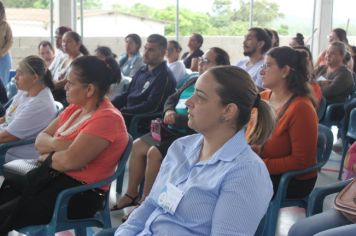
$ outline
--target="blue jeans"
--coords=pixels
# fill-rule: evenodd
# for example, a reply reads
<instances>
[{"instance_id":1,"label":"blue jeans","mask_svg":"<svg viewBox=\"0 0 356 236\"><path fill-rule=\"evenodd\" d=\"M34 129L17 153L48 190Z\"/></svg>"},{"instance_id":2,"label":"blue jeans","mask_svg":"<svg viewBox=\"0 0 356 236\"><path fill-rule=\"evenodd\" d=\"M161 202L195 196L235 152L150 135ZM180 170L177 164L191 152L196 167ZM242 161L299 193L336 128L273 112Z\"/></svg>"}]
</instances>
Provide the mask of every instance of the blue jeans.
<instances>
[{"instance_id":1,"label":"blue jeans","mask_svg":"<svg viewBox=\"0 0 356 236\"><path fill-rule=\"evenodd\" d=\"M351 222L338 211L334 209L329 210L324 212L301 220L294 224L289 231L288 236L301 236L299 235L307 236L311 235L322 236L352 236L356 235L356 225Z\"/></svg>"}]
</instances>

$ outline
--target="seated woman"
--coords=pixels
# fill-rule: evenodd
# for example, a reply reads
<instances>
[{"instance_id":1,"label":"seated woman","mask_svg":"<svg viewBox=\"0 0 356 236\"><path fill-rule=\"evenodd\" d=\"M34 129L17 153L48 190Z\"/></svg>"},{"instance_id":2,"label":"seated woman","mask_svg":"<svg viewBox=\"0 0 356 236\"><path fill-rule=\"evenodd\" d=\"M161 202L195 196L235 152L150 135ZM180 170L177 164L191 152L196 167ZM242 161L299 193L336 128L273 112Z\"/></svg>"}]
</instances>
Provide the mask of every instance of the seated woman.
<instances>
[{"instance_id":1,"label":"seated woman","mask_svg":"<svg viewBox=\"0 0 356 236\"><path fill-rule=\"evenodd\" d=\"M120 79L120 73L117 73L118 64L114 61L109 65L93 56L83 56L73 61L70 67L65 88L68 101L71 105L66 108L46 129L39 134L36 140L36 147L41 155L40 160L44 161L44 165L59 172L58 176L51 178L50 183L31 193L17 193L5 179L0 192L0 235L5 235L8 231L30 225L46 224L50 221L57 195L63 190L72 187L103 180L113 174L119 158L123 152L128 142L128 136L123 118L118 110L114 108L109 99L105 97L110 85ZM69 201L68 215L71 218L77 218L90 217L101 207L109 186L105 186L94 191L87 191L77 195Z\"/></svg>"},{"instance_id":2,"label":"seated woman","mask_svg":"<svg viewBox=\"0 0 356 236\"><path fill-rule=\"evenodd\" d=\"M182 49L180 45L177 41L173 40L169 40L171 41L168 41L167 50L166 52L167 64L169 68L172 72L176 80L177 84L177 88L179 88L179 84L180 85L184 84L182 82L186 74L186 69L184 64L180 59L179 61L179 56Z\"/></svg>"},{"instance_id":3,"label":"seated woman","mask_svg":"<svg viewBox=\"0 0 356 236\"><path fill-rule=\"evenodd\" d=\"M187 108L184 102L194 93L194 86L197 80L197 77L188 81L176 92L169 97L165 103L164 108L164 117L163 122L167 128L169 136L163 137L160 142L153 139L150 133L143 136L135 140L129 162L129 173L128 188L126 194L119 199L117 204L111 210L118 210L129 206L136 205L143 201L150 192L161 165L162 160L166 156L168 148L177 139L192 133L195 132L188 127L188 117ZM220 65L230 65L229 55L221 48L214 47L207 50L199 62L199 70L200 74L204 73L207 69ZM138 188L143 179L144 177L143 196L139 196Z\"/></svg>"},{"instance_id":4,"label":"seated woman","mask_svg":"<svg viewBox=\"0 0 356 236\"><path fill-rule=\"evenodd\" d=\"M65 99L65 92L64 87L66 83L65 77L70 67L70 65L75 59L84 55L88 55L89 53L85 46L82 44L82 40L80 35L74 31L70 31L63 34L62 45L63 51L65 52L65 56L61 63L53 74L53 79L55 86L53 91L53 95L56 101L63 103L63 105L67 105L67 101Z\"/></svg>"},{"instance_id":5,"label":"seated woman","mask_svg":"<svg viewBox=\"0 0 356 236\"><path fill-rule=\"evenodd\" d=\"M142 42L140 36L136 34L130 34L125 37L125 46L126 52L120 56L119 61L120 66L121 70L124 75L132 78L136 73L144 64L143 59L139 51L141 47Z\"/></svg>"},{"instance_id":6,"label":"seated woman","mask_svg":"<svg viewBox=\"0 0 356 236\"><path fill-rule=\"evenodd\" d=\"M252 108L256 107L259 112L257 125L249 137L250 144L262 144L273 129L274 119L270 108L267 103L259 99L257 88L248 73L239 68L231 66L223 66L209 69L198 78L193 96L186 101L188 109L188 126L199 133L179 139L172 144L167 153L155 182L149 195L141 205L133 211L128 220L117 229L115 235L253 235L261 219L267 210L272 194L272 186L267 169L261 160L252 150L245 138L245 126L249 121Z\"/></svg>"},{"instance_id":7,"label":"seated woman","mask_svg":"<svg viewBox=\"0 0 356 236\"><path fill-rule=\"evenodd\" d=\"M198 69L198 58L202 56L205 53L200 49L203 43L203 37L202 35L197 33L193 33L189 40L188 44L189 52L185 52L182 57L182 59L184 63L186 68L191 70L192 71L197 71Z\"/></svg>"},{"instance_id":8,"label":"seated woman","mask_svg":"<svg viewBox=\"0 0 356 236\"><path fill-rule=\"evenodd\" d=\"M314 105L315 103L310 91L308 84L308 79L307 56L305 52L295 50L289 47L273 48L267 52L265 59L265 63L261 71L264 87L270 89L261 93L261 98L265 100L269 101L276 114L277 120L277 124L270 138L262 145L256 148L258 153L265 163L270 173L274 188L274 192L277 191L280 179L282 174L289 171L303 169L316 164L317 144L317 125L318 121ZM288 187L287 194L287 198L301 198L310 193L314 186L317 176L315 172L296 177L291 180Z\"/></svg>"},{"instance_id":9,"label":"seated woman","mask_svg":"<svg viewBox=\"0 0 356 236\"><path fill-rule=\"evenodd\" d=\"M321 86L323 96L325 97L328 103L332 103L345 102L347 98L354 89L354 81L352 76L352 72L345 66L344 61L347 52L346 45L341 42L333 42L328 48L326 52L326 65L321 66L317 68L316 73L316 77L320 86Z\"/></svg>"},{"instance_id":10,"label":"seated woman","mask_svg":"<svg viewBox=\"0 0 356 236\"><path fill-rule=\"evenodd\" d=\"M50 89L53 88L52 76L45 63L42 59L37 56L28 56L21 61L17 70L15 78L16 86L19 91L15 95L11 104L6 111L5 115L0 118L0 143L4 143L19 140L34 139L55 117L57 112L52 94ZM33 143L12 148L7 151L5 158L5 162L6 162L16 159L36 159L38 156Z\"/></svg>"},{"instance_id":11,"label":"seated woman","mask_svg":"<svg viewBox=\"0 0 356 236\"><path fill-rule=\"evenodd\" d=\"M304 47L305 45L304 41L304 37L303 34L299 33L297 33L295 37L292 38L289 44L289 46L293 48L298 47Z\"/></svg>"}]
</instances>

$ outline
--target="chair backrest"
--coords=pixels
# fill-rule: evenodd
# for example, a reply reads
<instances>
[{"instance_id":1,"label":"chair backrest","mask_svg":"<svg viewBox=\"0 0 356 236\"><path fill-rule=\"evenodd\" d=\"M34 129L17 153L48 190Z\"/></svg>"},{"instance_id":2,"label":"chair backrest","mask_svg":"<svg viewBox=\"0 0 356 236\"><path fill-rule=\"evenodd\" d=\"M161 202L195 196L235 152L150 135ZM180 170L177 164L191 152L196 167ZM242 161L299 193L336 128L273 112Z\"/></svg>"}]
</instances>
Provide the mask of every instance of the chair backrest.
<instances>
[{"instance_id":1,"label":"chair backrest","mask_svg":"<svg viewBox=\"0 0 356 236\"><path fill-rule=\"evenodd\" d=\"M192 72L190 73L186 73L183 79L178 82L180 83L177 83L176 88L178 89L183 86L183 84L192 79L199 76L199 72Z\"/></svg>"},{"instance_id":2,"label":"chair backrest","mask_svg":"<svg viewBox=\"0 0 356 236\"><path fill-rule=\"evenodd\" d=\"M318 107L317 114L319 122L321 120L322 120L323 117L325 113L327 105L326 99L323 97L322 96L320 103Z\"/></svg>"},{"instance_id":3,"label":"chair backrest","mask_svg":"<svg viewBox=\"0 0 356 236\"><path fill-rule=\"evenodd\" d=\"M350 113L348 128L346 135L351 138L354 139L356 139L356 108L353 108Z\"/></svg>"},{"instance_id":4,"label":"chair backrest","mask_svg":"<svg viewBox=\"0 0 356 236\"><path fill-rule=\"evenodd\" d=\"M9 99L13 98L14 94L15 96L17 92L17 89L15 81L13 79L9 81L5 86L7 94L8 99L11 100Z\"/></svg>"},{"instance_id":5,"label":"chair backrest","mask_svg":"<svg viewBox=\"0 0 356 236\"><path fill-rule=\"evenodd\" d=\"M333 134L329 127L325 126L326 125L319 124L318 127L318 132L317 151L317 161L319 166L322 167L329 159L331 154L333 143Z\"/></svg>"}]
</instances>

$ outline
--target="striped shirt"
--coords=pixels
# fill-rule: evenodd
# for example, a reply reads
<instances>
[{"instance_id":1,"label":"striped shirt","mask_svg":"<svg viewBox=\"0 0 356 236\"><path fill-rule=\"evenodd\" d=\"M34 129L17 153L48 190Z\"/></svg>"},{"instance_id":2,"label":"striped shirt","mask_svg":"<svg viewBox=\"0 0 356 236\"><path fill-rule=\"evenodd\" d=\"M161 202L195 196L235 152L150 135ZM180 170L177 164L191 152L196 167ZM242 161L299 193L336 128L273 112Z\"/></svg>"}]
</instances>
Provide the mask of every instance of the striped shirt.
<instances>
[{"instance_id":1,"label":"striped shirt","mask_svg":"<svg viewBox=\"0 0 356 236\"><path fill-rule=\"evenodd\" d=\"M117 229L115 235L180 235L253 235L266 211L273 193L272 185L267 169L262 161L252 150L244 138L244 131L239 131L218 150L212 156L209 160L198 161L203 141L203 137L200 133L184 137L174 142L168 151L150 194L141 206L134 211L126 222ZM179 203L173 215L158 205L158 198L168 181L183 192L183 197Z\"/></svg>"}]
</instances>

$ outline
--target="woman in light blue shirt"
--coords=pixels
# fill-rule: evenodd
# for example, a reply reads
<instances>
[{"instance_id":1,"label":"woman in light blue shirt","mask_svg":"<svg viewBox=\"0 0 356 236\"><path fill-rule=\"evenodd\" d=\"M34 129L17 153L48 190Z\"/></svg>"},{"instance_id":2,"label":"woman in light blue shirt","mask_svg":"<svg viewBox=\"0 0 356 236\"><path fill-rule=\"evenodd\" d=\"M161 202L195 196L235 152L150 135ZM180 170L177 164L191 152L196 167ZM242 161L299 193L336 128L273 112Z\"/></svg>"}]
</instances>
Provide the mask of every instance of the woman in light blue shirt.
<instances>
[{"instance_id":1,"label":"woman in light blue shirt","mask_svg":"<svg viewBox=\"0 0 356 236\"><path fill-rule=\"evenodd\" d=\"M229 66L211 68L197 79L193 96L187 100L189 127L197 131L197 134L179 139L172 144L164 160L151 192L139 208L133 211L128 220L117 229L115 235L253 235L266 211L273 193L272 186L267 169L261 159L256 155L248 144L261 144L267 139L273 129L274 119L270 108L264 101L260 100L256 86L248 74L240 68ZM249 120L253 106L258 109L257 125L246 141L244 127Z\"/></svg>"}]
</instances>

